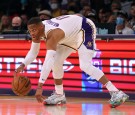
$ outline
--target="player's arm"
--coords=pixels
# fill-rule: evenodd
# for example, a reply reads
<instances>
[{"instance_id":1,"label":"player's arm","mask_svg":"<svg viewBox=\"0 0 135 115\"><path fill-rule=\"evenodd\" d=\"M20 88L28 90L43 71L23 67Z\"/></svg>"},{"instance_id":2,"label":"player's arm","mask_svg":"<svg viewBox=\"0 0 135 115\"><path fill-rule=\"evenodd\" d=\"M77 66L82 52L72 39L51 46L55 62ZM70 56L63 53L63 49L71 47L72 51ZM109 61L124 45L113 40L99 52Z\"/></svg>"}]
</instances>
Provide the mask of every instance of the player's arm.
<instances>
[{"instance_id":1,"label":"player's arm","mask_svg":"<svg viewBox=\"0 0 135 115\"><path fill-rule=\"evenodd\" d=\"M55 29L53 30L48 34L46 42L46 49L47 49L45 61L44 60L43 66L41 72L41 74L39 80L38 87L41 88L42 88L42 87L44 83L47 78L48 77L53 65L56 52L56 49L59 41L65 37L65 34L63 30L59 29Z\"/></svg>"},{"instance_id":2,"label":"player's arm","mask_svg":"<svg viewBox=\"0 0 135 115\"><path fill-rule=\"evenodd\" d=\"M36 40L32 40L31 47L24 60L23 63L25 66L29 65L30 63L34 61L34 60L37 56L39 52L40 46L40 39Z\"/></svg>"},{"instance_id":3,"label":"player's arm","mask_svg":"<svg viewBox=\"0 0 135 115\"><path fill-rule=\"evenodd\" d=\"M47 50L45 60L43 64L40 76L38 85L35 96L36 96L36 98L38 102L42 102L44 98L42 95L43 90L42 87L47 78L48 77L53 65L56 52L56 48L58 44L59 41L64 38L65 35L63 30L59 29L54 29L56 30L52 30L48 35L46 41L46 48Z\"/></svg>"},{"instance_id":4,"label":"player's arm","mask_svg":"<svg viewBox=\"0 0 135 115\"><path fill-rule=\"evenodd\" d=\"M57 47L59 41L65 37L65 34L63 30L58 28L59 29L55 29L51 31L50 32L47 37L46 44L47 51L48 50L52 50L56 51L56 47Z\"/></svg>"},{"instance_id":5,"label":"player's arm","mask_svg":"<svg viewBox=\"0 0 135 115\"><path fill-rule=\"evenodd\" d=\"M23 71L24 67L28 65L32 62L33 62L33 60L37 57L40 47L40 39L32 39L31 47L24 60L21 64L15 71L18 73L22 71Z\"/></svg>"}]
</instances>

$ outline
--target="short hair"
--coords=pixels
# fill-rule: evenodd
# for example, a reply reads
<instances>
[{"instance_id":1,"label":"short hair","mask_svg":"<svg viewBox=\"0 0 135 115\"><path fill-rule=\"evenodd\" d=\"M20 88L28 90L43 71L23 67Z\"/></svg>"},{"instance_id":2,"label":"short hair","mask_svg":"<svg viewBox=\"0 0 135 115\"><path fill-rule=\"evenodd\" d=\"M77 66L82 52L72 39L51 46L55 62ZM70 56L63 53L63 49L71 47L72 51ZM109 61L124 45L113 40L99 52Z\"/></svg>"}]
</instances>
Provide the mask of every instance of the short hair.
<instances>
[{"instance_id":1,"label":"short hair","mask_svg":"<svg viewBox=\"0 0 135 115\"><path fill-rule=\"evenodd\" d=\"M38 24L42 22L42 20L38 17L33 17L28 21L27 25L36 24Z\"/></svg>"}]
</instances>

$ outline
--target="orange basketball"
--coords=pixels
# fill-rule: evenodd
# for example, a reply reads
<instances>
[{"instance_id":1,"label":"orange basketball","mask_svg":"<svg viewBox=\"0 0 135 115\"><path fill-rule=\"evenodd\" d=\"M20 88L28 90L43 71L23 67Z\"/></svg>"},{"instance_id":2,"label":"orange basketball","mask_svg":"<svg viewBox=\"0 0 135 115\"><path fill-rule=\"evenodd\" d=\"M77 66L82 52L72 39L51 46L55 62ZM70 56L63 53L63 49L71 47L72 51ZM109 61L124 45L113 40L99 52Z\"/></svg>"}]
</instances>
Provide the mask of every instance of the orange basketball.
<instances>
[{"instance_id":1,"label":"orange basketball","mask_svg":"<svg viewBox=\"0 0 135 115\"><path fill-rule=\"evenodd\" d=\"M24 96L28 94L30 92L31 88L31 83L29 78L27 77L21 76L17 76L19 77L14 77L13 81L12 82L12 89L15 94L20 96Z\"/></svg>"}]
</instances>

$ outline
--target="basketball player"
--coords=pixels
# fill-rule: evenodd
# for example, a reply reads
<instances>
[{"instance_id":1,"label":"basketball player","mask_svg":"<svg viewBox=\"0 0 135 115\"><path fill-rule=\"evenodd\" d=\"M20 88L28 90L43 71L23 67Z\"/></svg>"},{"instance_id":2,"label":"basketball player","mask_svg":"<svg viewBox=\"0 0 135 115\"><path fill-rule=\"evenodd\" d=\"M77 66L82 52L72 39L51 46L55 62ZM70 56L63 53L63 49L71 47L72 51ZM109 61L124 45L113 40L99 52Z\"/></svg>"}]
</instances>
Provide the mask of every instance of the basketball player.
<instances>
[{"instance_id":1,"label":"basketball player","mask_svg":"<svg viewBox=\"0 0 135 115\"><path fill-rule=\"evenodd\" d=\"M55 83L55 91L51 96L44 100L44 104L54 105L57 104L66 103L66 98L63 89L63 85L62 80L64 72L63 67L64 60L72 53L76 51L78 51L79 58L80 68L89 75L96 79L98 81L102 83L109 91L111 96L110 103L111 107L115 107L120 105L124 102L129 98L129 96L116 88L112 83L113 82L109 81L101 70L92 65L92 57L94 53L95 45L96 32L96 28L94 24L91 20L81 16L77 15L66 15L58 17L57 17L50 20L46 20L42 22L39 18L35 17L30 19L28 23L28 29L32 38L32 42L30 51L29 51L21 65L17 68L16 72L18 73L22 71L23 71L24 67L31 63L37 56L40 48L40 42L43 38L46 43L46 48L47 50L45 60L43 64L39 81L35 96L36 96L38 102L42 102L43 101L42 90L43 92L42 87L48 76L51 70L53 71L53 76Z\"/></svg>"}]
</instances>

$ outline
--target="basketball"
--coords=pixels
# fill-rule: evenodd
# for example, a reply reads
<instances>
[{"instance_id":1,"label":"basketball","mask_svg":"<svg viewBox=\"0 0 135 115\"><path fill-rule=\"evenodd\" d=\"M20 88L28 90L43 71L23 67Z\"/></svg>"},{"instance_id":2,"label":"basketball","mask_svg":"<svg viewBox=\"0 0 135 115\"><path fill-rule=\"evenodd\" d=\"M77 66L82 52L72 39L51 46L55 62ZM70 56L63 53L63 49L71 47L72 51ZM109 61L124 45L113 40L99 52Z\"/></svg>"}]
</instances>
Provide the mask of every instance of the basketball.
<instances>
[{"instance_id":1,"label":"basketball","mask_svg":"<svg viewBox=\"0 0 135 115\"><path fill-rule=\"evenodd\" d=\"M27 77L21 76L17 76L16 78L15 76L12 82L12 90L16 95L20 96L24 96L28 94L30 92L31 88L31 82L29 78Z\"/></svg>"}]
</instances>

